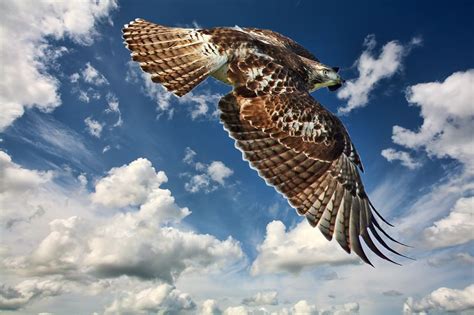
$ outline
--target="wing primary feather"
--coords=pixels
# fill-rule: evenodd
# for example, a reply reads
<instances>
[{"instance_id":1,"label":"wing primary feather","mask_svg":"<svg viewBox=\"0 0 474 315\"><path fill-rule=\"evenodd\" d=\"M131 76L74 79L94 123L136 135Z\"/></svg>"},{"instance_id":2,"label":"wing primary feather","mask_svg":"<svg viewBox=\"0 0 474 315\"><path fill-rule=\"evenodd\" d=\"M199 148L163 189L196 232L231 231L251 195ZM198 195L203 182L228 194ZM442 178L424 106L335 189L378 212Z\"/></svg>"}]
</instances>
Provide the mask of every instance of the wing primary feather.
<instances>
[{"instance_id":1,"label":"wing primary feather","mask_svg":"<svg viewBox=\"0 0 474 315\"><path fill-rule=\"evenodd\" d=\"M386 244L386 243L381 237L376 230L373 225L370 225L369 228L372 233L379 243L385 248L391 252L397 255L411 260L415 260L415 259L399 253Z\"/></svg>"},{"instance_id":2,"label":"wing primary feather","mask_svg":"<svg viewBox=\"0 0 474 315\"><path fill-rule=\"evenodd\" d=\"M370 236L368 233L367 229L360 234L368 247L378 256L397 265L400 265L401 267L401 264L396 262L392 260L386 256L379 250L370 237Z\"/></svg>"},{"instance_id":3,"label":"wing primary feather","mask_svg":"<svg viewBox=\"0 0 474 315\"><path fill-rule=\"evenodd\" d=\"M379 217L382 221L389 225L389 226L394 227L394 225L390 223L379 213L370 200L368 200L369 203L371 207L374 211Z\"/></svg>"},{"instance_id":4,"label":"wing primary feather","mask_svg":"<svg viewBox=\"0 0 474 315\"><path fill-rule=\"evenodd\" d=\"M401 245L412 248L412 246L407 245L397 240L392 237L380 227L380 225L376 219L374 218L376 217L372 217L372 222L379 231L381 232L388 238L392 241Z\"/></svg>"},{"instance_id":5,"label":"wing primary feather","mask_svg":"<svg viewBox=\"0 0 474 315\"><path fill-rule=\"evenodd\" d=\"M357 197L353 199L352 207L350 217L350 226L349 230L351 243L351 246L354 252L365 262L373 267L374 267L366 255L360 243L359 237L360 231L359 227L360 225L360 204Z\"/></svg>"}]
</instances>

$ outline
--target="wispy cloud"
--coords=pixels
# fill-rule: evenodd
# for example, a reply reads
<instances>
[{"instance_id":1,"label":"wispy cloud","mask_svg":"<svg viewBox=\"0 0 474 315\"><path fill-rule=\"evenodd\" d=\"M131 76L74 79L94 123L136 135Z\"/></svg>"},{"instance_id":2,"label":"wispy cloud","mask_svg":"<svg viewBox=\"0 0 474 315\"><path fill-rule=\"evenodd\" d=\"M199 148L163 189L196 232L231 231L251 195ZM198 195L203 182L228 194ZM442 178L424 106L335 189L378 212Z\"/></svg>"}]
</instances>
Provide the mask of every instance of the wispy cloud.
<instances>
[{"instance_id":1,"label":"wispy cloud","mask_svg":"<svg viewBox=\"0 0 474 315\"><path fill-rule=\"evenodd\" d=\"M21 141L29 144L47 154L51 154L66 160L70 163L81 166L81 168L86 169L97 166L98 163L90 149L87 145L83 136L51 116L40 113L29 112L24 118L6 131L7 134Z\"/></svg>"},{"instance_id":2,"label":"wispy cloud","mask_svg":"<svg viewBox=\"0 0 474 315\"><path fill-rule=\"evenodd\" d=\"M119 106L119 101L115 94L109 92L108 94L107 92L106 98L108 106L106 110L104 111L107 113L115 113L117 116L117 120L113 125L112 127L119 127L123 125L122 115Z\"/></svg>"},{"instance_id":3,"label":"wispy cloud","mask_svg":"<svg viewBox=\"0 0 474 315\"><path fill-rule=\"evenodd\" d=\"M87 64L86 62L86 66L82 71L82 77L86 83L87 83L98 86L104 85L108 85L109 84L107 79L95 68L88 62Z\"/></svg>"},{"instance_id":4,"label":"wispy cloud","mask_svg":"<svg viewBox=\"0 0 474 315\"><path fill-rule=\"evenodd\" d=\"M419 168L422 164L419 162L414 160L408 152L402 151L398 151L392 148L388 148L381 151L381 155L385 158L390 162L395 161L400 161L402 165L412 170Z\"/></svg>"}]
</instances>

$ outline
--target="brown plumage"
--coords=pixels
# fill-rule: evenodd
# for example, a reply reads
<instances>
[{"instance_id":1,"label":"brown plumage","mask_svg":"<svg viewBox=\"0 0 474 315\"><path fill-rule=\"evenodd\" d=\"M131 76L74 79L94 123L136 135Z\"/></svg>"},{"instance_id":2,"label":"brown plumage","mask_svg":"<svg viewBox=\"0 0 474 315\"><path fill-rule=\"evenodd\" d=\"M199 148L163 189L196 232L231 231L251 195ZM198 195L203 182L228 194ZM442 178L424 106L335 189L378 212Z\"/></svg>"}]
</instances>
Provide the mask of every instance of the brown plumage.
<instances>
[{"instance_id":1,"label":"brown plumage","mask_svg":"<svg viewBox=\"0 0 474 315\"><path fill-rule=\"evenodd\" d=\"M265 181L283 195L300 215L304 215L312 226L317 226L329 241L334 237L341 247L349 253L353 251L367 263L371 264L363 250L360 239L376 254L386 260L393 261L380 251L374 243L372 237L387 250L402 256L387 245L379 233L398 243L383 231L373 213L380 216L371 203L365 191L359 174L362 164L346 130L340 120L310 96L309 92L322 87L335 88L344 82L337 74L337 69L325 66L312 54L294 41L273 31L250 28L221 28L205 29L171 28L138 19L123 28L123 36L134 61L138 62L143 70L151 74L151 78L178 96L184 95L210 75L235 88L220 100L221 121L243 156Z\"/></svg>"}]
</instances>

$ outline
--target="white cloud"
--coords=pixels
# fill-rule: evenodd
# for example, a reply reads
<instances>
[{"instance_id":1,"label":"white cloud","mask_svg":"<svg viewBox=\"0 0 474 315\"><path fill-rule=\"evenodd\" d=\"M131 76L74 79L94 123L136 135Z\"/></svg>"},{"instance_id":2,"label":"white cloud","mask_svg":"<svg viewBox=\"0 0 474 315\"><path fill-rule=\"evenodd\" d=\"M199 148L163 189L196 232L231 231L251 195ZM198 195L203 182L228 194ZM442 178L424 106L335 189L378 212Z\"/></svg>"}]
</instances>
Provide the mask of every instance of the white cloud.
<instances>
[{"instance_id":1,"label":"white cloud","mask_svg":"<svg viewBox=\"0 0 474 315\"><path fill-rule=\"evenodd\" d=\"M0 211L0 221L6 228L10 228L14 225L21 222L27 222L41 214L41 208L35 207L29 211L17 211L16 207L20 205L30 197L36 195L43 184L50 182L53 177L53 172L49 171L47 172L25 169L14 163L9 155L0 150L0 203L2 206L2 211Z\"/></svg>"},{"instance_id":2,"label":"white cloud","mask_svg":"<svg viewBox=\"0 0 474 315\"><path fill-rule=\"evenodd\" d=\"M103 124L98 121L91 118L92 117L87 117L84 121L86 125L88 133L95 137L100 138L103 128Z\"/></svg>"},{"instance_id":3,"label":"white cloud","mask_svg":"<svg viewBox=\"0 0 474 315\"><path fill-rule=\"evenodd\" d=\"M115 278L126 275L144 279L158 279L171 283L184 272L226 269L245 258L238 242L230 237L222 241L209 234L199 234L184 228L180 225L180 220L191 213L188 209L178 207L170 191L160 187L166 180L166 175L162 172L156 172L149 161L145 159L139 159L127 165L110 170L107 176L97 181L95 191L91 196L94 203L87 203L87 193L84 197L84 187L80 186L77 192L67 190L59 194L50 188L34 201L28 199L28 208L47 199L50 203L44 204L48 217L54 212L66 218L56 218L49 221L49 232L41 233L27 243L33 246L26 255L12 255L3 260L2 269L14 274L34 276L59 275L78 281L83 281L88 279ZM94 213L94 205L102 205L110 207L137 207L128 212L121 212L116 209L116 214L103 217ZM67 207L56 200L67 199L67 204L79 206L76 197L82 204L81 216L68 216ZM24 204L12 203L9 211L25 212ZM12 242L17 234L11 232L8 239ZM44 230L35 225L35 230ZM78 181L74 177L74 182L79 185Z\"/></svg>"},{"instance_id":4,"label":"white cloud","mask_svg":"<svg viewBox=\"0 0 474 315\"><path fill-rule=\"evenodd\" d=\"M393 142L411 149L425 149L429 155L439 158L449 157L462 163L470 173L474 173L474 141L472 123L474 119L474 108L472 101L474 97L474 69L463 72L457 72L452 74L442 82L421 83L407 88L407 99L409 103L420 107L423 123L417 131L412 131L397 125L393 127Z\"/></svg>"},{"instance_id":5,"label":"white cloud","mask_svg":"<svg viewBox=\"0 0 474 315\"><path fill-rule=\"evenodd\" d=\"M185 155L183 159L183 162L194 167L199 173L194 175L187 173L183 174L184 176L188 176L189 180L185 184L185 189L189 192L193 193L202 192L209 193L217 189L219 187L215 183L219 184L221 186L225 186L227 178L233 174L233 170L228 167L221 161L212 161L209 165L204 163L195 161L196 154L197 153L188 147L185 150Z\"/></svg>"},{"instance_id":6,"label":"white cloud","mask_svg":"<svg viewBox=\"0 0 474 315\"><path fill-rule=\"evenodd\" d=\"M385 158L390 162L398 160L400 161L402 165L412 170L413 170L420 167L421 163L414 160L408 152L402 151L398 151L392 148L388 148L381 151L381 155Z\"/></svg>"},{"instance_id":7,"label":"white cloud","mask_svg":"<svg viewBox=\"0 0 474 315\"><path fill-rule=\"evenodd\" d=\"M306 300L301 300L294 305L291 311L291 313L296 315L297 314L314 315L318 315L318 312L316 306L308 303Z\"/></svg>"},{"instance_id":8,"label":"white cloud","mask_svg":"<svg viewBox=\"0 0 474 315\"><path fill-rule=\"evenodd\" d=\"M17 310L22 308L32 301L61 294L66 291L66 285L62 281L30 279L32 280L26 280L18 284L14 288L1 284L0 287L0 310Z\"/></svg>"},{"instance_id":9,"label":"white cloud","mask_svg":"<svg viewBox=\"0 0 474 315\"><path fill-rule=\"evenodd\" d=\"M462 198L458 200L449 215L433 223L433 225L425 229L423 233L424 241L430 248L440 248L462 244L474 240L474 197L470 197L466 198Z\"/></svg>"},{"instance_id":10,"label":"white cloud","mask_svg":"<svg viewBox=\"0 0 474 315\"><path fill-rule=\"evenodd\" d=\"M223 314L226 315L248 315L249 313L249 312L246 307L242 306L234 306L226 308Z\"/></svg>"},{"instance_id":11,"label":"white cloud","mask_svg":"<svg viewBox=\"0 0 474 315\"><path fill-rule=\"evenodd\" d=\"M78 73L73 73L69 78L71 83L76 83L78 82L80 78L80 74Z\"/></svg>"},{"instance_id":12,"label":"white cloud","mask_svg":"<svg viewBox=\"0 0 474 315\"><path fill-rule=\"evenodd\" d=\"M414 38L410 43L403 45L396 41L391 41L387 43L382 47L382 51L378 57L374 56L373 51L376 45L375 35L368 35L364 42L365 49L356 62L359 75L357 79L348 80L342 88L338 91L337 96L340 99L347 99L347 105L338 109L338 113L348 113L354 109L366 106L369 100L369 95L381 80L392 77L401 67L403 57L408 54L412 47L421 43L421 38Z\"/></svg>"},{"instance_id":13,"label":"white cloud","mask_svg":"<svg viewBox=\"0 0 474 315\"><path fill-rule=\"evenodd\" d=\"M246 315L250 314L255 315L331 315L354 315L359 314L359 304L354 302L352 303L347 303L340 305L334 305L327 308L324 308L319 311L315 304L310 304L307 300L299 300L290 308L285 307L276 309L275 308L271 311L263 307L255 307L257 304L250 306L241 305L237 306L231 306L225 309L223 315ZM206 313L209 314L221 314L219 313Z\"/></svg>"},{"instance_id":14,"label":"white cloud","mask_svg":"<svg viewBox=\"0 0 474 315\"><path fill-rule=\"evenodd\" d=\"M92 200L96 203L109 207L117 207L136 206L145 203L151 194L155 191L159 191L162 184L167 182L168 178L163 171L156 172L150 161L144 158L140 158L128 164L118 167L112 168L105 177L97 181L95 187L95 191L92 195Z\"/></svg>"},{"instance_id":15,"label":"white cloud","mask_svg":"<svg viewBox=\"0 0 474 315\"><path fill-rule=\"evenodd\" d=\"M48 113L61 104L60 97L58 93L59 81L48 73L48 66L53 63L66 50L54 46L48 43L48 39L58 40L65 38L69 38L80 44L91 44L93 39L96 34L95 25L98 20L102 20L108 17L111 11L117 7L116 1L68 1L62 2L52 1L13 1L9 2L2 2L1 9L4 15L0 22L0 45L9 49L0 49L0 58L4 61L1 68L0 101L2 105L2 113L0 120L0 132L12 124L15 119L23 115L25 108L35 107Z\"/></svg>"},{"instance_id":16,"label":"white cloud","mask_svg":"<svg viewBox=\"0 0 474 315\"><path fill-rule=\"evenodd\" d=\"M273 221L267 225L265 238L262 244L258 245L258 255L251 267L251 272L253 275L270 273L277 273L284 272L297 273L305 269L326 264L332 265L353 264L359 263L353 255L349 255L339 249L338 244L333 241L329 243L318 229L313 228L305 221L301 221L297 226L287 232L285 225L280 221Z\"/></svg>"},{"instance_id":17,"label":"white cloud","mask_svg":"<svg viewBox=\"0 0 474 315\"><path fill-rule=\"evenodd\" d=\"M201 192L209 193L217 189L217 186L212 185L209 176L206 174L198 174L192 176L189 181L185 183L185 187L186 191L193 193Z\"/></svg>"},{"instance_id":18,"label":"white cloud","mask_svg":"<svg viewBox=\"0 0 474 315\"><path fill-rule=\"evenodd\" d=\"M359 314L359 304L355 302L351 302L353 303L347 303L340 305L336 305L332 306L327 309L325 309L321 310L320 315L352 315Z\"/></svg>"},{"instance_id":19,"label":"white cloud","mask_svg":"<svg viewBox=\"0 0 474 315\"><path fill-rule=\"evenodd\" d=\"M6 153L0 150L0 175L2 179L0 183L0 193L5 194L13 194L17 195L23 193L29 193L31 189L33 189L44 183L52 179L52 172L44 172L33 170L24 169L12 161L11 157Z\"/></svg>"},{"instance_id":20,"label":"white cloud","mask_svg":"<svg viewBox=\"0 0 474 315\"><path fill-rule=\"evenodd\" d=\"M104 111L107 113L116 113L118 117L116 122L114 123L113 127L118 127L123 125L123 122L120 109L119 108L119 101L117 97L113 94L109 92L106 96L107 104L108 102L108 108Z\"/></svg>"},{"instance_id":21,"label":"white cloud","mask_svg":"<svg viewBox=\"0 0 474 315\"><path fill-rule=\"evenodd\" d=\"M474 310L474 283L460 290L443 287L436 290L421 299L417 300L411 297L407 299L403 307L404 314L408 315L413 314L426 313L431 311L446 312L459 312L469 310Z\"/></svg>"},{"instance_id":22,"label":"white cloud","mask_svg":"<svg viewBox=\"0 0 474 315\"><path fill-rule=\"evenodd\" d=\"M190 112L192 120L202 117L210 116L211 117L217 117L217 111L214 111L209 114L209 105L216 109L216 105L223 95L218 94L214 94L207 91L205 92L190 92L184 96L178 99L178 103L185 103L196 104Z\"/></svg>"},{"instance_id":23,"label":"white cloud","mask_svg":"<svg viewBox=\"0 0 474 315\"><path fill-rule=\"evenodd\" d=\"M168 284L161 284L136 292L126 292L123 297L114 300L112 304L105 309L105 314L140 314L161 313L165 314L172 313L179 313L182 311L195 309L195 304L189 295L178 290L174 287Z\"/></svg>"},{"instance_id":24,"label":"white cloud","mask_svg":"<svg viewBox=\"0 0 474 315\"><path fill-rule=\"evenodd\" d=\"M206 299L202 304L199 310L199 313L197 314L204 315L218 315L222 314L222 312L219 307L216 300L210 299Z\"/></svg>"},{"instance_id":25,"label":"white cloud","mask_svg":"<svg viewBox=\"0 0 474 315\"><path fill-rule=\"evenodd\" d=\"M247 305L255 306L264 305L277 305L278 303L278 293L275 291L266 291L262 292L258 292L253 296L242 300L242 304Z\"/></svg>"},{"instance_id":26,"label":"white cloud","mask_svg":"<svg viewBox=\"0 0 474 315\"><path fill-rule=\"evenodd\" d=\"M196 152L191 149L192 148L187 147L185 150L185 155L183 159L183 162L190 165L194 164L194 157L196 156Z\"/></svg>"},{"instance_id":27,"label":"white cloud","mask_svg":"<svg viewBox=\"0 0 474 315\"><path fill-rule=\"evenodd\" d=\"M80 101L87 103L89 103L90 99L90 98L86 91L80 90L78 91L79 95L78 97Z\"/></svg>"},{"instance_id":28,"label":"white cloud","mask_svg":"<svg viewBox=\"0 0 474 315\"><path fill-rule=\"evenodd\" d=\"M88 62L87 64L86 62L86 67L82 70L81 74L84 81L89 84L99 86L104 85L108 85L108 80L95 68Z\"/></svg>"},{"instance_id":29,"label":"white cloud","mask_svg":"<svg viewBox=\"0 0 474 315\"><path fill-rule=\"evenodd\" d=\"M88 183L88 180L85 173L81 173L77 178L80 183L82 187L86 187Z\"/></svg>"},{"instance_id":30,"label":"white cloud","mask_svg":"<svg viewBox=\"0 0 474 315\"><path fill-rule=\"evenodd\" d=\"M217 182L221 185L225 185L225 179L233 174L233 170L232 170L226 166L223 162L219 161L214 161L208 166L207 171L207 173L210 177L213 180Z\"/></svg>"},{"instance_id":31,"label":"white cloud","mask_svg":"<svg viewBox=\"0 0 474 315\"><path fill-rule=\"evenodd\" d=\"M85 90L82 89L77 87L73 87L72 92L78 94L78 99L84 103L88 103L92 100L98 100L102 97L101 96L100 92L99 92L93 88L90 87Z\"/></svg>"}]
</instances>

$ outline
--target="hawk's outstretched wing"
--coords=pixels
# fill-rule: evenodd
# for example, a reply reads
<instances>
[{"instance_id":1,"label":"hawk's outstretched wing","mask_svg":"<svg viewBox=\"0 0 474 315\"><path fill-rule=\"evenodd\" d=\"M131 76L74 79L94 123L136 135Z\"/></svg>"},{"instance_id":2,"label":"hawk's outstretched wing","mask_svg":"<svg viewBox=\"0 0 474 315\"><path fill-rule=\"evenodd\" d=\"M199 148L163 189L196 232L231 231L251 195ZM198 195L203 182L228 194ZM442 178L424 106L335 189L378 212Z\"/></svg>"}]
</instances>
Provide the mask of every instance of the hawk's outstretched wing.
<instances>
[{"instance_id":1,"label":"hawk's outstretched wing","mask_svg":"<svg viewBox=\"0 0 474 315\"><path fill-rule=\"evenodd\" d=\"M316 61L319 61L314 55L305 48L293 40L279 33L270 30L254 28L243 28L244 31L248 33L262 41L274 45L284 47L295 53L300 56Z\"/></svg>"},{"instance_id":2,"label":"hawk's outstretched wing","mask_svg":"<svg viewBox=\"0 0 474 315\"><path fill-rule=\"evenodd\" d=\"M236 142L236 146L243 152L243 156L267 183L273 186L288 199L291 205L296 208L299 214L305 215L311 225L318 227L329 241L334 236L339 244L348 252L352 250L366 262L371 264L362 248L359 237L361 237L370 249L380 257L393 262L376 247L369 233L385 248L400 255L386 244L380 236L379 231L394 241L381 228L374 216L375 211L364 190L357 167L360 166L359 158L344 127L338 118L324 108L303 89L298 75L293 73L282 65L276 63L271 57L250 55L233 61L229 66L229 78L236 86L235 90L220 100L221 119L225 128Z\"/></svg>"}]
</instances>

